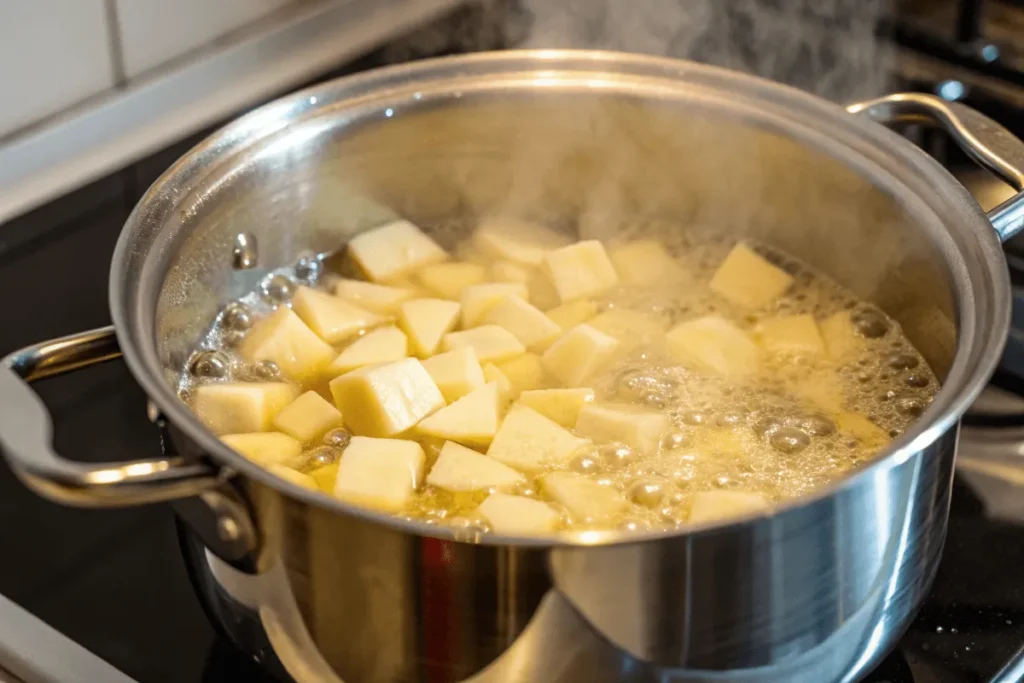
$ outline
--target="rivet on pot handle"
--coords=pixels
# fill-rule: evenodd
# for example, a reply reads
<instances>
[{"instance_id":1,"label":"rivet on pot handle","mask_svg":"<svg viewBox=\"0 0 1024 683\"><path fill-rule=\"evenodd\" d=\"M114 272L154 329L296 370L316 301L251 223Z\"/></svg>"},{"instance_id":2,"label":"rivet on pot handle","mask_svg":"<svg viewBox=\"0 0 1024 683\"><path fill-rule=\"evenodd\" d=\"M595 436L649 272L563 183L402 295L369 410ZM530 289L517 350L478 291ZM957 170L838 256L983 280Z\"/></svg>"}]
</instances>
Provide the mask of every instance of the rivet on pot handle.
<instances>
[{"instance_id":1,"label":"rivet on pot handle","mask_svg":"<svg viewBox=\"0 0 1024 683\"><path fill-rule=\"evenodd\" d=\"M46 497L61 503L85 507L105 507L126 506L195 496L220 484L224 479L216 468L175 457L112 463L83 463L65 459L54 451L52 445L52 423L45 405L27 384L36 380L62 374L121 357L113 327L106 327L40 343L12 353L0 360L0 448L14 471L27 485Z\"/></svg>"},{"instance_id":2,"label":"rivet on pot handle","mask_svg":"<svg viewBox=\"0 0 1024 683\"><path fill-rule=\"evenodd\" d=\"M920 93L898 93L849 105L846 109L852 113L864 115L879 123L918 122L937 124L949 133L961 149L979 164L994 173L1016 190L1017 194L990 211L988 215L1001 241L1007 241L1024 227L1024 143L1001 125L977 111L960 103L947 101L931 95Z\"/></svg>"}]
</instances>

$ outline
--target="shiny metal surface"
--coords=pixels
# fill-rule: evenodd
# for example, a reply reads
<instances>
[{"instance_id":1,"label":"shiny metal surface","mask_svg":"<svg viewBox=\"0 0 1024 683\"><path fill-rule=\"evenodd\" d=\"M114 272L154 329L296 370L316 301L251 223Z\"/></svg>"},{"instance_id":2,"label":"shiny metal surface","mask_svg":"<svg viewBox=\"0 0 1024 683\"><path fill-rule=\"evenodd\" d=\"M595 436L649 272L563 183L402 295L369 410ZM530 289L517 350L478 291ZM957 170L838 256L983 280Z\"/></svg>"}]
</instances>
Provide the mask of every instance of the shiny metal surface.
<instances>
[{"instance_id":1,"label":"shiny metal surface","mask_svg":"<svg viewBox=\"0 0 1024 683\"><path fill-rule=\"evenodd\" d=\"M423 62L328 83L260 108L201 143L150 189L122 232L111 273L111 311L127 364L170 426L171 441L186 462L211 460L238 472L259 537L253 563L227 555L190 554L205 597L237 642L259 656L261 634L295 681L343 680L347 683L481 681L852 681L887 650L904 629L934 575L943 542L959 416L981 389L999 357L1009 321L1008 280L996 232L970 195L942 168L893 132L805 94L742 75L685 62L609 53L542 51L486 54ZM274 478L209 435L174 393L174 382L199 338L222 307L272 269L292 264L305 253L332 252L357 232L394 216L408 217L448 245L475 217L493 211L538 218L580 237L608 237L628 225L667 239L707 230L765 241L813 265L894 316L945 384L920 422L879 458L845 479L764 516L670 533L591 532L551 541L493 536L461 539L451 530L391 519ZM259 267L238 271L231 268L234 237L244 230L260 244Z\"/></svg>"}]
</instances>

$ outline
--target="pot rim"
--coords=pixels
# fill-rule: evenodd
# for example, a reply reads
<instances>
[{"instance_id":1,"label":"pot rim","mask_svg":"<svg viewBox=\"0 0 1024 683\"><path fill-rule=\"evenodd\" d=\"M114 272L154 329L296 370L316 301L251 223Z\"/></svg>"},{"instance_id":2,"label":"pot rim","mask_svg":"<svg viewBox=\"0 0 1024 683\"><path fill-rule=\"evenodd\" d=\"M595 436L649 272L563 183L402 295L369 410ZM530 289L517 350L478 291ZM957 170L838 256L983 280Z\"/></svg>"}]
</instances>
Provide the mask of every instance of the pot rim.
<instances>
[{"instance_id":1,"label":"pot rim","mask_svg":"<svg viewBox=\"0 0 1024 683\"><path fill-rule=\"evenodd\" d=\"M328 81L296 92L262 106L214 132L175 163L150 187L128 218L115 247L110 274L109 307L119 343L130 371L162 413L219 463L293 499L418 536L501 545L550 547L628 544L673 537L692 537L756 523L765 523L856 487L858 483L910 460L951 428L983 388L999 361L1010 323L1009 278L997 235L972 196L943 167L899 135L881 126L850 114L841 107L794 88L730 70L675 59L605 51L575 50L511 50L445 57L377 69ZM562 533L550 539L486 534L469 537L455 529L404 519L362 508L277 478L263 468L231 450L206 429L166 383L153 336L156 307L145 302L137 281L159 276L158 293L166 270L154 263L152 241L166 230L165 220L179 210L177 201L188 196L212 165L256 145L285 127L330 111L371 107L381 110L396 98L419 100L422 92L459 97L462 92L500 87L499 77L526 79L529 87L540 88L568 81L587 87L646 87L655 92L691 92L706 86L712 95L745 93L764 105L776 104L784 114L839 126L846 135L846 149L858 141L863 163L905 190L912 179L918 187L912 198L933 220L949 229L933 238L946 241L947 259L957 294L960 323L954 360L945 382L924 414L878 457L809 494L778 504L769 515L751 515L674 530L640 531L615 530ZM839 131L831 130L827 136L818 143L841 145ZM943 211L923 199L922 193L929 188ZM965 256L970 256L979 272L969 274ZM142 268L142 277L128 278L132 265ZM971 274L985 289L976 293L972 287ZM954 239L967 238L970 255ZM907 176L902 182L894 176L897 171Z\"/></svg>"}]
</instances>

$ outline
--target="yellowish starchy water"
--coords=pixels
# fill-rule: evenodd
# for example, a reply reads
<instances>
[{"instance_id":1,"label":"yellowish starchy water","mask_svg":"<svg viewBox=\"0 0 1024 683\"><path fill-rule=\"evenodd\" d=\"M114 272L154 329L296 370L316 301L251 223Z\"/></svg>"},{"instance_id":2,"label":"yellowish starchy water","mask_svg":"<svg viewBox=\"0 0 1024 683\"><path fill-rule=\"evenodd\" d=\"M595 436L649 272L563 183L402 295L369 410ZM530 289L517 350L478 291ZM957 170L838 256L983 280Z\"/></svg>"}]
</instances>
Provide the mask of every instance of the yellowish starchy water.
<instances>
[{"instance_id":1,"label":"yellowish starchy water","mask_svg":"<svg viewBox=\"0 0 1024 683\"><path fill-rule=\"evenodd\" d=\"M708 287L733 244L707 242L671 250L679 271L644 285L619 284L591 300L604 317L604 330L621 340L615 356L584 383L595 391L596 403L626 404L669 415L671 425L654 451L644 454L621 443L590 442L579 449L568 464L527 474L525 481L503 492L547 502L559 513L559 530L599 528L652 529L686 526L696 493L725 490L755 494L770 506L808 493L871 459L922 414L938 387L937 379L894 321L832 282L791 259L760 251L794 277L786 292L764 307L737 306ZM666 343L666 333L682 322L719 315L742 329L761 349L760 370L750 377L729 377L683 362ZM476 509L492 492L487 490L453 493L422 483L400 516L484 532L489 525ZM549 494L542 478L553 469L575 472L621 493L628 503L621 511L601 520L587 519L558 504ZM811 315L824 333L830 320L847 320L850 336L839 353L833 344L823 352L780 350L765 339L766 330L779 316ZM333 492L333 470L349 435L337 428L315 442L305 444L298 471L312 473L322 490ZM237 359L221 333L210 336L228 370L213 379L187 375L182 394L189 401L197 382L261 378L260 370ZM257 293L244 301L252 316L257 319L290 292ZM427 472L434 464L443 441L416 436L425 450ZM484 261L469 241L448 250L459 259ZM548 373L537 388L564 386ZM320 272L317 285L327 290L333 275ZM301 389L314 388L330 399L325 383L310 383ZM549 310L558 300L537 307Z\"/></svg>"}]
</instances>

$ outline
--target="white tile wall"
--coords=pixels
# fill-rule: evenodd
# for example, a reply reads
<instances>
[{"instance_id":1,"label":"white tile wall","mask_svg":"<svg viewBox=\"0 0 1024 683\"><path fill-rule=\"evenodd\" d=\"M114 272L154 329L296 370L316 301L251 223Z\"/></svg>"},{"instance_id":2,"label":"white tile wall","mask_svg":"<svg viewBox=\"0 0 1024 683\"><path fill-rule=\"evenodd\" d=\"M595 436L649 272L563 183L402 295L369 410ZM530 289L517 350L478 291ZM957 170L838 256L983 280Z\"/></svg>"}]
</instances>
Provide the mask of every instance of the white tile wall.
<instances>
[{"instance_id":1,"label":"white tile wall","mask_svg":"<svg viewBox=\"0 0 1024 683\"><path fill-rule=\"evenodd\" d=\"M0 136L61 110L81 100L110 88L114 81L108 47L107 27L102 0L0 0Z\"/></svg>"},{"instance_id":2,"label":"white tile wall","mask_svg":"<svg viewBox=\"0 0 1024 683\"><path fill-rule=\"evenodd\" d=\"M309 0L116 0L116 5L126 74L129 79L138 74L203 45L233 30L241 27L291 2Z\"/></svg>"}]
</instances>

